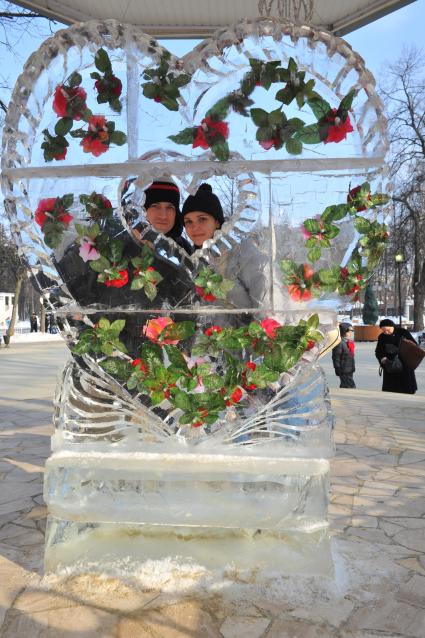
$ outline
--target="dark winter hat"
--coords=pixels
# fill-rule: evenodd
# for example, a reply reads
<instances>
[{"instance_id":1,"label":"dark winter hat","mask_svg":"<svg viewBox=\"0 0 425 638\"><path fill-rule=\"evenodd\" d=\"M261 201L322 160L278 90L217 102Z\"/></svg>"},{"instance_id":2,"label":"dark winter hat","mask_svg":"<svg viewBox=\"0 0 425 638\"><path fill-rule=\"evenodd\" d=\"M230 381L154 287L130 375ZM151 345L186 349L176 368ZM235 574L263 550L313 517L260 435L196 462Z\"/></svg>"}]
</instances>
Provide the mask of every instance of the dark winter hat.
<instances>
[{"instance_id":1,"label":"dark winter hat","mask_svg":"<svg viewBox=\"0 0 425 638\"><path fill-rule=\"evenodd\" d=\"M145 191L145 201L144 206L147 210L152 204L160 202L169 202L175 206L177 215L179 215L180 194L178 186L170 180L163 180L159 181L154 181Z\"/></svg>"},{"instance_id":2,"label":"dark winter hat","mask_svg":"<svg viewBox=\"0 0 425 638\"><path fill-rule=\"evenodd\" d=\"M395 327L395 323L390 319L383 319L382 321L381 319L379 326L380 328L385 327Z\"/></svg>"},{"instance_id":3,"label":"dark winter hat","mask_svg":"<svg viewBox=\"0 0 425 638\"><path fill-rule=\"evenodd\" d=\"M188 213L198 211L207 213L217 220L221 226L224 222L224 216L221 204L217 196L212 191L212 187L206 183L202 183L194 196L190 195L183 204L182 213L183 218Z\"/></svg>"},{"instance_id":4,"label":"dark winter hat","mask_svg":"<svg viewBox=\"0 0 425 638\"><path fill-rule=\"evenodd\" d=\"M348 331L352 330L352 325L348 323L341 323L339 327L341 336L345 336L345 335Z\"/></svg>"}]
</instances>

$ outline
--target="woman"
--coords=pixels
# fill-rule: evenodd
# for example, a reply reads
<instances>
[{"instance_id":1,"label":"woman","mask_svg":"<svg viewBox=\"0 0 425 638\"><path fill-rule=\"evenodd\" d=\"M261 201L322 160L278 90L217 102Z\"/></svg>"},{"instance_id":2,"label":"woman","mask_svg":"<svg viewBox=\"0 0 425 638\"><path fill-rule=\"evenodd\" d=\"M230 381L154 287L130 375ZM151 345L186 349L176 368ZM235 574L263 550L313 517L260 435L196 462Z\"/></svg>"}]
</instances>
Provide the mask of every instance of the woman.
<instances>
[{"instance_id":1,"label":"woman","mask_svg":"<svg viewBox=\"0 0 425 638\"><path fill-rule=\"evenodd\" d=\"M380 322L379 326L382 331L378 338L375 354L383 370L383 381L382 390L390 392L414 394L417 389L415 374L413 370L409 370L404 364L401 372L391 373L387 367L390 361L394 359L397 354L402 339L407 339L416 343L410 332L400 327L395 325L393 321L389 319L385 319Z\"/></svg>"},{"instance_id":2,"label":"woman","mask_svg":"<svg viewBox=\"0 0 425 638\"><path fill-rule=\"evenodd\" d=\"M341 341L332 351L332 359L336 375L340 378L340 388L356 388L356 387L353 377L353 373L355 372L354 343L352 339L353 335L353 329L351 325L347 323L340 323L340 331Z\"/></svg>"},{"instance_id":3,"label":"woman","mask_svg":"<svg viewBox=\"0 0 425 638\"><path fill-rule=\"evenodd\" d=\"M200 249L207 240L213 238L215 231L221 228L224 222L224 216L221 204L218 198L212 191L212 187L206 183L202 183L198 189L197 193L193 196L189 196L184 203L182 211L183 223L187 234L194 245L194 249Z\"/></svg>"},{"instance_id":4,"label":"woman","mask_svg":"<svg viewBox=\"0 0 425 638\"><path fill-rule=\"evenodd\" d=\"M241 309L259 307L263 301L266 293L266 286L265 269L268 262L266 256L260 252L251 239L246 239L237 244L233 244L231 250L214 259L212 263L214 269L224 277L234 282L234 286L227 295L227 299L233 306ZM183 223L187 234L193 243L195 249L201 249L205 241L214 237L215 232L221 228L224 222L224 216L221 203L209 184L203 182L194 196L189 196L184 203L182 210Z\"/></svg>"}]
</instances>

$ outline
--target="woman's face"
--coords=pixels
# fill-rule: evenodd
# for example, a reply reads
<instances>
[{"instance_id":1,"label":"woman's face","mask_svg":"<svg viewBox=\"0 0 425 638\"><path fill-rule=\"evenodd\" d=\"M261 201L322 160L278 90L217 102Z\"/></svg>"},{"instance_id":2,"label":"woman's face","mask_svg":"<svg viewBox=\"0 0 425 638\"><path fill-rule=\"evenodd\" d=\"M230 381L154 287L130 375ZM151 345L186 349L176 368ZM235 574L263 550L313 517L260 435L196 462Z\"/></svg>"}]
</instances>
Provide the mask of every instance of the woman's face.
<instances>
[{"instance_id":1,"label":"woman's face","mask_svg":"<svg viewBox=\"0 0 425 638\"><path fill-rule=\"evenodd\" d=\"M384 326L380 328L384 334L388 334L389 335L393 333L394 331L394 326Z\"/></svg>"},{"instance_id":2,"label":"woman's face","mask_svg":"<svg viewBox=\"0 0 425 638\"><path fill-rule=\"evenodd\" d=\"M174 205L169 202L155 202L146 211L146 217L148 221L154 228L154 229L163 234L169 233L175 224L176 214L176 210Z\"/></svg>"},{"instance_id":3,"label":"woman's face","mask_svg":"<svg viewBox=\"0 0 425 638\"><path fill-rule=\"evenodd\" d=\"M201 247L205 241L213 237L215 232L220 226L219 222L210 214L200 211L196 211L185 214L184 219L184 227L191 241L197 246Z\"/></svg>"}]
</instances>

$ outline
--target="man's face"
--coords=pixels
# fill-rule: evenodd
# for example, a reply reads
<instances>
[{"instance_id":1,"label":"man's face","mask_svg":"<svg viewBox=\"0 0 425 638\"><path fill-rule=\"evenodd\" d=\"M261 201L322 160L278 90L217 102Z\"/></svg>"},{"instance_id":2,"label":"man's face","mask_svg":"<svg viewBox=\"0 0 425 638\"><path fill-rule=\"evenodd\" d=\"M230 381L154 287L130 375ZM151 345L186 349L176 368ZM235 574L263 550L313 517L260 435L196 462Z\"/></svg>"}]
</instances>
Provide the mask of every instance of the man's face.
<instances>
[{"instance_id":1,"label":"man's face","mask_svg":"<svg viewBox=\"0 0 425 638\"><path fill-rule=\"evenodd\" d=\"M381 327L381 329L384 334L388 334L389 335L393 333L394 331L394 327L392 326L385 326Z\"/></svg>"},{"instance_id":2,"label":"man's face","mask_svg":"<svg viewBox=\"0 0 425 638\"><path fill-rule=\"evenodd\" d=\"M149 222L154 228L154 229L163 234L170 232L174 225L176 217L176 210L174 205L169 202L156 202L149 207L146 211L146 217Z\"/></svg>"}]
</instances>

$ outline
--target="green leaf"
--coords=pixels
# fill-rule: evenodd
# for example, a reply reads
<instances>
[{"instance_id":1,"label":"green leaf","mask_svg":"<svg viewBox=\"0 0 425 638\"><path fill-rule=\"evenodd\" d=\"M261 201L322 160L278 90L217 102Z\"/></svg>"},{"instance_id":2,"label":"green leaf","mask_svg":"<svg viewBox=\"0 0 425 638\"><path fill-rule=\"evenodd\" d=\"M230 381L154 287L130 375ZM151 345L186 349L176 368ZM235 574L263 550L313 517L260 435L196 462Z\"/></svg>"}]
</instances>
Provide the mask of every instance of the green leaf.
<instances>
[{"instance_id":1,"label":"green leaf","mask_svg":"<svg viewBox=\"0 0 425 638\"><path fill-rule=\"evenodd\" d=\"M177 347L173 345L166 344L164 347L165 352L166 352L170 362L174 367L187 372L188 368L187 363L183 355Z\"/></svg>"},{"instance_id":2,"label":"green leaf","mask_svg":"<svg viewBox=\"0 0 425 638\"><path fill-rule=\"evenodd\" d=\"M127 140L127 138L126 134L120 131L114 131L110 134L109 139L110 137L110 143L112 143L118 146L121 146L125 144Z\"/></svg>"},{"instance_id":3,"label":"green leaf","mask_svg":"<svg viewBox=\"0 0 425 638\"><path fill-rule=\"evenodd\" d=\"M143 287L144 291L146 295L150 301L153 301L157 295L157 289L156 285L148 281L145 281Z\"/></svg>"},{"instance_id":4,"label":"green leaf","mask_svg":"<svg viewBox=\"0 0 425 638\"><path fill-rule=\"evenodd\" d=\"M317 234L321 231L321 227L319 222L315 219L306 219L303 224L305 229L309 232L313 234Z\"/></svg>"},{"instance_id":5,"label":"green leaf","mask_svg":"<svg viewBox=\"0 0 425 638\"><path fill-rule=\"evenodd\" d=\"M168 140L169 139L177 144L192 144L196 134L197 127L189 127L184 129L175 135L168 136Z\"/></svg>"},{"instance_id":6,"label":"green leaf","mask_svg":"<svg viewBox=\"0 0 425 638\"><path fill-rule=\"evenodd\" d=\"M179 107L179 105L176 99L172 97L166 96L164 96L161 100L161 104L169 110L172 111L178 111Z\"/></svg>"},{"instance_id":7,"label":"green leaf","mask_svg":"<svg viewBox=\"0 0 425 638\"><path fill-rule=\"evenodd\" d=\"M340 104L338 108L338 113L342 113L346 112L351 108L353 100L356 95L356 91L352 90L354 91L351 91L342 99Z\"/></svg>"},{"instance_id":8,"label":"green leaf","mask_svg":"<svg viewBox=\"0 0 425 638\"><path fill-rule=\"evenodd\" d=\"M212 151L219 161L227 161L229 158L229 148L227 142L223 142L218 144L214 144L211 148Z\"/></svg>"},{"instance_id":9,"label":"green leaf","mask_svg":"<svg viewBox=\"0 0 425 638\"><path fill-rule=\"evenodd\" d=\"M100 362L100 366L108 373L117 378L124 381L128 380L130 376L132 371L129 363L118 358L109 358Z\"/></svg>"},{"instance_id":10,"label":"green leaf","mask_svg":"<svg viewBox=\"0 0 425 638\"><path fill-rule=\"evenodd\" d=\"M127 322L123 319L119 320L114 320L109 329L113 332L114 336L118 336L123 329L124 329L126 323Z\"/></svg>"},{"instance_id":11,"label":"green leaf","mask_svg":"<svg viewBox=\"0 0 425 638\"><path fill-rule=\"evenodd\" d=\"M268 120L269 120L269 124L272 126L278 126L283 124L283 123L286 119L280 109L277 109L270 112ZM251 113L253 109L252 108Z\"/></svg>"},{"instance_id":12,"label":"green leaf","mask_svg":"<svg viewBox=\"0 0 425 638\"><path fill-rule=\"evenodd\" d=\"M318 328L320 320L319 321L319 316L316 312L315 314L311 315L307 321L307 325L310 329L314 330Z\"/></svg>"},{"instance_id":13,"label":"green leaf","mask_svg":"<svg viewBox=\"0 0 425 638\"><path fill-rule=\"evenodd\" d=\"M66 117L58 120L55 126L55 131L56 135L60 136L64 136L67 135L72 128L73 124L73 119L71 118L66 118Z\"/></svg>"},{"instance_id":14,"label":"green leaf","mask_svg":"<svg viewBox=\"0 0 425 638\"><path fill-rule=\"evenodd\" d=\"M286 141L285 147L287 152L292 155L298 155L302 153L303 147L301 141L297 139L291 138Z\"/></svg>"},{"instance_id":15,"label":"green leaf","mask_svg":"<svg viewBox=\"0 0 425 638\"><path fill-rule=\"evenodd\" d=\"M354 221L354 225L357 231L361 234L366 234L370 231L371 227L371 223L366 219L360 216L356 216Z\"/></svg>"},{"instance_id":16,"label":"green leaf","mask_svg":"<svg viewBox=\"0 0 425 638\"><path fill-rule=\"evenodd\" d=\"M193 335L196 327L194 322L189 320L185 321L181 321L177 323L167 325L164 329L161 334L162 339L170 340L183 340Z\"/></svg>"},{"instance_id":17,"label":"green leaf","mask_svg":"<svg viewBox=\"0 0 425 638\"><path fill-rule=\"evenodd\" d=\"M294 138L300 141L305 144L318 144L321 140L319 132L318 124L313 124L304 127L295 133Z\"/></svg>"},{"instance_id":18,"label":"green leaf","mask_svg":"<svg viewBox=\"0 0 425 638\"><path fill-rule=\"evenodd\" d=\"M313 246L308 252L308 259L312 262L317 261L321 256L321 247L319 246Z\"/></svg>"},{"instance_id":19,"label":"green leaf","mask_svg":"<svg viewBox=\"0 0 425 638\"><path fill-rule=\"evenodd\" d=\"M99 259L90 261L90 268L96 272L101 273L109 269L111 265L108 259L102 256Z\"/></svg>"},{"instance_id":20,"label":"green leaf","mask_svg":"<svg viewBox=\"0 0 425 638\"><path fill-rule=\"evenodd\" d=\"M71 87L75 87L80 85L82 81L82 77L78 72L74 72L69 76L68 81L68 85Z\"/></svg>"},{"instance_id":21,"label":"green leaf","mask_svg":"<svg viewBox=\"0 0 425 638\"><path fill-rule=\"evenodd\" d=\"M253 121L256 126L261 127L268 127L269 123L269 117L268 113L264 110L260 108L253 108L255 109L250 109L250 114Z\"/></svg>"},{"instance_id":22,"label":"green leaf","mask_svg":"<svg viewBox=\"0 0 425 638\"><path fill-rule=\"evenodd\" d=\"M223 385L223 380L220 376L216 374L212 374L205 377L202 379L204 387L210 390L216 390L220 389Z\"/></svg>"},{"instance_id":23,"label":"green leaf","mask_svg":"<svg viewBox=\"0 0 425 638\"><path fill-rule=\"evenodd\" d=\"M294 91L290 88L292 87L287 86L277 92L275 98L276 100L281 102L286 105L290 104L294 98Z\"/></svg>"},{"instance_id":24,"label":"green leaf","mask_svg":"<svg viewBox=\"0 0 425 638\"><path fill-rule=\"evenodd\" d=\"M331 111L331 107L329 103L325 100L319 97L311 99L307 101L308 106L310 107L317 120L321 120L325 116Z\"/></svg>"},{"instance_id":25,"label":"green leaf","mask_svg":"<svg viewBox=\"0 0 425 638\"><path fill-rule=\"evenodd\" d=\"M206 113L206 117L211 116L215 116L216 119L220 120L224 120L228 114L229 106L229 101L227 97L220 100L213 105Z\"/></svg>"},{"instance_id":26,"label":"green leaf","mask_svg":"<svg viewBox=\"0 0 425 638\"><path fill-rule=\"evenodd\" d=\"M106 51L102 48L101 48L96 52L94 61L97 69L103 73L108 72L112 72L112 68L110 60L108 55Z\"/></svg>"},{"instance_id":27,"label":"green leaf","mask_svg":"<svg viewBox=\"0 0 425 638\"><path fill-rule=\"evenodd\" d=\"M182 391L177 391L172 397L172 402L175 407L180 409L184 411L187 411L191 410L192 405L190 397Z\"/></svg>"}]
</instances>

